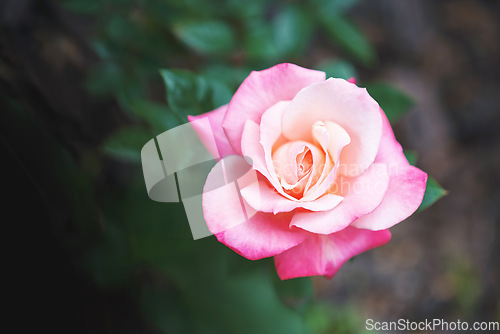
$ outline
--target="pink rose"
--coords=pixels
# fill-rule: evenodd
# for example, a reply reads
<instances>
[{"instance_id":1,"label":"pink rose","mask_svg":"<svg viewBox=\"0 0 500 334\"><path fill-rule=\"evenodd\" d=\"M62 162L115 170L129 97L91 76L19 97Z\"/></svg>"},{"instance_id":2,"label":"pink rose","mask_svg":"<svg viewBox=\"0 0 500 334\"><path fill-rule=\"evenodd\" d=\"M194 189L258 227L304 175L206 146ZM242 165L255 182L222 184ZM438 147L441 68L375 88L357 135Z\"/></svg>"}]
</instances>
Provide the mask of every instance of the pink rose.
<instances>
[{"instance_id":1,"label":"pink rose","mask_svg":"<svg viewBox=\"0 0 500 334\"><path fill-rule=\"evenodd\" d=\"M392 236L388 229L411 215L420 206L426 186L427 174L408 163L383 111L365 89L343 79L325 78L325 73L300 67L292 64L280 64L262 71L252 72L239 87L229 104L199 116L189 117L190 122L208 116L211 129L192 124L204 144L210 142L208 136L214 137L216 145L214 156L242 155L249 158L258 177L240 190L241 197L223 190L203 192L203 212L209 230L223 243L244 257L253 260L274 256L277 273L281 279L317 275L322 275L331 278L347 260L360 253L388 242ZM243 223L236 223L234 218L243 204L257 212ZM209 184L215 181L211 171L204 186L212 189ZM246 164L245 160L239 159L236 164ZM232 164L228 168L245 168Z\"/></svg>"}]
</instances>

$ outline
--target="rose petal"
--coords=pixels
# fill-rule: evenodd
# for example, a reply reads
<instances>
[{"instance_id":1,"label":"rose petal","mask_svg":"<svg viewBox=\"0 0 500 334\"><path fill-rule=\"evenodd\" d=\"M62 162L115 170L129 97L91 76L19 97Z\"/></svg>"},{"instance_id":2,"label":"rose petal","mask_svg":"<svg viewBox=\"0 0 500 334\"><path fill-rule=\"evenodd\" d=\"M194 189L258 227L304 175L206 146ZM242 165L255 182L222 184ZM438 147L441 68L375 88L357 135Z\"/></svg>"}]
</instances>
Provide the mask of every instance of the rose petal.
<instances>
[{"instance_id":1,"label":"rose petal","mask_svg":"<svg viewBox=\"0 0 500 334\"><path fill-rule=\"evenodd\" d=\"M315 183L319 178L325 165L325 155L316 145L302 141L294 141L282 145L272 154L273 165L281 185L286 191L292 191L296 196L290 194L294 197L299 199L303 197L304 187L314 179ZM298 179L297 170L297 157L305 148L312 155L310 170L305 174L301 180Z\"/></svg>"},{"instance_id":2,"label":"rose petal","mask_svg":"<svg viewBox=\"0 0 500 334\"><path fill-rule=\"evenodd\" d=\"M301 243L306 237L308 233L297 228L289 228L289 224L291 216L291 213L282 213L275 215L268 213L263 213L259 212L244 223L235 226L216 235L217 239L232 249L239 254L251 260L255 260L276 255L293 247Z\"/></svg>"},{"instance_id":3,"label":"rose petal","mask_svg":"<svg viewBox=\"0 0 500 334\"><path fill-rule=\"evenodd\" d=\"M244 206L240 197L240 189L252 183L252 179L247 176L248 172L254 173L253 180L257 180L257 174L242 157L233 155L226 157L218 162L211 170L207 177L203 190L202 202L204 217L209 231L215 234L245 222L255 212L248 212Z\"/></svg>"},{"instance_id":4,"label":"rose petal","mask_svg":"<svg viewBox=\"0 0 500 334\"><path fill-rule=\"evenodd\" d=\"M300 179L298 168L298 159L303 158L306 152L312 155L309 146L312 144L301 141L296 141L294 142L290 142L283 145L276 149L272 156L273 160L273 165L277 174L281 178L281 182L290 185L296 184Z\"/></svg>"},{"instance_id":5,"label":"rose petal","mask_svg":"<svg viewBox=\"0 0 500 334\"><path fill-rule=\"evenodd\" d=\"M389 167L389 169L396 166L405 165L409 165L409 163L405 156L401 145L396 139L393 131L389 121L383 110L379 107L379 112L381 116L382 122L382 135L377 155L374 162L386 163Z\"/></svg>"},{"instance_id":6,"label":"rose petal","mask_svg":"<svg viewBox=\"0 0 500 334\"><path fill-rule=\"evenodd\" d=\"M328 147L330 140L330 135L323 122L317 121L312 127L311 131L313 140L319 144L323 152L322 167L315 167L315 172L309 180L305 188L303 200L308 201L314 200L325 193L328 188L335 178L335 171L336 167L328 152ZM323 191L317 189L323 185ZM324 184L328 183L328 185Z\"/></svg>"},{"instance_id":7,"label":"rose petal","mask_svg":"<svg viewBox=\"0 0 500 334\"><path fill-rule=\"evenodd\" d=\"M204 188L202 201L204 218L210 232L214 233L217 239L233 249L240 254L252 260L275 255L294 246L303 241L307 232L289 225L292 214L284 213L276 215L259 212L251 211L240 195L239 188L246 188L252 179L246 172L250 167L241 156L229 156L218 162L212 169L208 176ZM257 204L260 197L256 197ZM253 169L249 171L255 173Z\"/></svg>"},{"instance_id":8,"label":"rose petal","mask_svg":"<svg viewBox=\"0 0 500 334\"><path fill-rule=\"evenodd\" d=\"M249 157L252 161L252 165L254 169L258 171L264 176L265 176L278 192L287 198L293 201L293 197L292 197L284 192L277 177L275 173L272 175L269 170L266 161L264 149L260 143L254 139L260 137L260 128L257 124L252 121L247 121L244 128L242 138L242 149L244 157Z\"/></svg>"},{"instance_id":9,"label":"rose petal","mask_svg":"<svg viewBox=\"0 0 500 334\"><path fill-rule=\"evenodd\" d=\"M358 218L374 210L382 202L389 183L389 176L385 164L373 163L362 175L352 178L344 176L339 177L335 184L335 188L332 192L344 197L343 201L332 210L321 212L299 212L295 214L290 225L299 227L310 232L322 234L330 234L342 230Z\"/></svg>"},{"instance_id":10,"label":"rose petal","mask_svg":"<svg viewBox=\"0 0 500 334\"><path fill-rule=\"evenodd\" d=\"M242 151L245 156L253 160L253 168L265 176L277 191L286 198L290 200L295 200L290 194L285 193L276 174L272 159L272 145L279 139L281 132L281 115L289 102L279 102L268 109L262 118L261 126L250 120L246 122L243 132L242 139ZM256 138L261 138L259 143Z\"/></svg>"},{"instance_id":11,"label":"rose petal","mask_svg":"<svg viewBox=\"0 0 500 334\"><path fill-rule=\"evenodd\" d=\"M211 154L215 159L235 154L235 152L229 143L223 130L222 125L222 121L227 109L227 105L224 105L210 112L196 116L188 116L189 121L202 142L207 148ZM204 127L204 122L194 122L194 121L208 117L209 121L210 127ZM212 137L215 141L216 147L212 147Z\"/></svg>"},{"instance_id":12,"label":"rose petal","mask_svg":"<svg viewBox=\"0 0 500 334\"><path fill-rule=\"evenodd\" d=\"M223 122L223 127L231 145L237 153L241 153L241 138L245 122L251 120L259 124L262 114L271 106L280 101L292 100L297 93L303 88L308 86L313 83L325 81L325 73L318 71L303 68L293 64L283 63L262 71L253 71L243 82L231 100Z\"/></svg>"},{"instance_id":13,"label":"rose petal","mask_svg":"<svg viewBox=\"0 0 500 334\"><path fill-rule=\"evenodd\" d=\"M334 162L336 163L340 160L340 156L343 148L351 143L351 139L347 132L339 125L333 122L329 121L325 121L324 123L327 130L329 134L330 140L328 144L328 151Z\"/></svg>"},{"instance_id":14,"label":"rose petal","mask_svg":"<svg viewBox=\"0 0 500 334\"><path fill-rule=\"evenodd\" d=\"M381 246L389 242L391 235L390 230L372 231L348 227L343 230L329 235L316 235L312 234L300 244L274 257L276 269L279 276L282 280L298 277L321 275L331 278L335 275L342 265L352 257L373 248Z\"/></svg>"},{"instance_id":15,"label":"rose petal","mask_svg":"<svg viewBox=\"0 0 500 334\"><path fill-rule=\"evenodd\" d=\"M301 90L292 101L282 119L284 136L291 140L310 140L310 129L316 121L333 121L342 127L349 135L352 142L343 149L340 157L341 165L338 172L343 175L356 176L362 174L373 162L378 151L382 130L382 123L378 105L370 96L364 88L360 88L342 79L330 78L324 82L313 84Z\"/></svg>"},{"instance_id":16,"label":"rose petal","mask_svg":"<svg viewBox=\"0 0 500 334\"><path fill-rule=\"evenodd\" d=\"M324 194L334 181L336 176L337 170L340 164L340 156L343 148L351 142L350 138L346 131L336 123L329 121L317 122L313 125L313 137L318 141L323 143L321 145L323 148L327 157L325 159L327 163L319 181L313 187L306 190L303 200L313 200ZM329 167L330 158L333 162L333 166Z\"/></svg>"},{"instance_id":17,"label":"rose petal","mask_svg":"<svg viewBox=\"0 0 500 334\"><path fill-rule=\"evenodd\" d=\"M410 165L403 153L401 145L397 142L389 122L383 111L380 109L383 120L383 133L379 151L375 160L377 162L384 163L388 166L388 170L390 178L389 186L382 202L374 211L360 218L353 223L352 226L373 230L381 230L391 227L405 219L418 209L422 201L426 188L427 174L419 169Z\"/></svg>"},{"instance_id":18,"label":"rose petal","mask_svg":"<svg viewBox=\"0 0 500 334\"><path fill-rule=\"evenodd\" d=\"M260 129L259 125L254 122L249 120L245 125L242 136L242 154L252 160L253 167L271 181L272 181L268 170L266 165L264 149L260 143L256 138L260 138ZM278 184L277 179L275 184Z\"/></svg>"},{"instance_id":19,"label":"rose petal","mask_svg":"<svg viewBox=\"0 0 500 334\"><path fill-rule=\"evenodd\" d=\"M279 182L274 166L272 153L274 144L276 143L281 136L282 129L281 128L281 120L282 116L290 102L286 101L280 101L267 109L262 116L260 127L259 141L264 151L264 157L266 166L270 176L275 182Z\"/></svg>"},{"instance_id":20,"label":"rose petal","mask_svg":"<svg viewBox=\"0 0 500 334\"><path fill-rule=\"evenodd\" d=\"M281 101L268 108L262 116L260 128L260 142L264 150L265 163L270 176L272 180L273 185L280 183L275 170L272 153L273 147L282 135L282 126L281 122L282 116L289 104L289 101Z\"/></svg>"},{"instance_id":21,"label":"rose petal","mask_svg":"<svg viewBox=\"0 0 500 334\"><path fill-rule=\"evenodd\" d=\"M332 209L336 206L343 200L342 196L331 194L326 194L314 201L309 202L305 202L297 200L291 200L282 196L271 186L264 180L260 179L260 180L242 189L241 188L241 193L246 202L257 211L276 214L282 212L288 212L297 208L301 208L313 211L323 211Z\"/></svg>"}]
</instances>

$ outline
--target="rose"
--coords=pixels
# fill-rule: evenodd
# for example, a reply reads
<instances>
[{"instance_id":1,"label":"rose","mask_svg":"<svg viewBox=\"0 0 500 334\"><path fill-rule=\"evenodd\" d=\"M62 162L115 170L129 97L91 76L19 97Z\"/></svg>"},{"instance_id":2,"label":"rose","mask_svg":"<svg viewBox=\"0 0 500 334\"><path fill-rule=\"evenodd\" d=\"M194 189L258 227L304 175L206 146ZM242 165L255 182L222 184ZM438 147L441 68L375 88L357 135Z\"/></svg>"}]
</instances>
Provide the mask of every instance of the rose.
<instances>
[{"instance_id":1,"label":"rose","mask_svg":"<svg viewBox=\"0 0 500 334\"><path fill-rule=\"evenodd\" d=\"M383 111L365 89L343 79L325 78L325 73L307 69L291 64L280 64L265 70L251 73L244 81L228 104L206 114L189 118L190 122L208 116L210 127L193 126L203 143L210 143L209 136L214 137L216 145L214 156L242 155L251 159L251 166L258 177L240 190L240 197L226 191L208 191L215 178L211 172L207 179L203 196L203 212L208 227L218 240L246 258L253 260L273 256L278 275L283 279L305 276L322 275L331 278L348 259L367 250L387 243L392 238L388 229L411 215L420 205L425 191L427 174L408 163ZM243 203L248 208L253 208L257 212L243 223L235 222L234 218ZM233 164L225 168L242 168Z\"/></svg>"}]
</instances>

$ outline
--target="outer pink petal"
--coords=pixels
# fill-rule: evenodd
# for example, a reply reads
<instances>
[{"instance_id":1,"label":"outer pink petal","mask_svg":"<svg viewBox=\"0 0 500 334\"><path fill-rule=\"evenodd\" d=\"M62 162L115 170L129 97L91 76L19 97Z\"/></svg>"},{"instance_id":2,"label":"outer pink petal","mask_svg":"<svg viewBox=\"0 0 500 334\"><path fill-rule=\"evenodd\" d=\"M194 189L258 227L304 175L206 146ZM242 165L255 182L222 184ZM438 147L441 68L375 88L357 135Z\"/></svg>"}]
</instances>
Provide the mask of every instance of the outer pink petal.
<instances>
[{"instance_id":1,"label":"outer pink petal","mask_svg":"<svg viewBox=\"0 0 500 334\"><path fill-rule=\"evenodd\" d=\"M377 102L373 100L364 88L360 88L342 79L330 78L324 82L310 85L299 92L288 107L286 112L283 116L283 135L291 140L307 140L310 136L310 129L317 120L325 121L329 120L336 123L346 130L352 142L343 149L340 158L339 173L343 175L356 176L364 172L373 162L378 150L382 132L382 123Z\"/></svg>"},{"instance_id":2,"label":"outer pink petal","mask_svg":"<svg viewBox=\"0 0 500 334\"><path fill-rule=\"evenodd\" d=\"M239 254L251 260L255 260L276 255L285 251L301 243L309 233L296 228L289 228L289 224L291 216L291 213L283 213L275 215L267 213L261 213L259 212L246 222L224 231L216 234L217 239L232 249Z\"/></svg>"},{"instance_id":3,"label":"outer pink petal","mask_svg":"<svg viewBox=\"0 0 500 334\"><path fill-rule=\"evenodd\" d=\"M335 275L342 265L352 257L373 248L386 244L390 240L391 236L389 230L373 231L349 227L338 232L328 235L316 235L312 234L302 243L274 257L276 269L279 276L282 280L298 277L321 275L331 278Z\"/></svg>"},{"instance_id":4,"label":"outer pink petal","mask_svg":"<svg viewBox=\"0 0 500 334\"><path fill-rule=\"evenodd\" d=\"M363 228L373 230L380 230L389 228L405 219L417 210L423 199L425 191L427 178L427 174L419 169L409 164L403 153L401 145L397 142L389 122L383 111L380 109L383 120L383 133L379 151L375 160L376 162L385 163L388 167L390 181L388 189L380 206L372 212L356 220L352 225L359 228Z\"/></svg>"},{"instance_id":5,"label":"outer pink petal","mask_svg":"<svg viewBox=\"0 0 500 334\"><path fill-rule=\"evenodd\" d=\"M254 177L257 178L255 171L251 168L241 156L230 156L218 162L212 169L208 175L203 189L202 202L204 218L210 232L216 234L240 224L245 223L254 212L248 212L243 202L241 201L239 188L248 185L249 179L244 170L255 173Z\"/></svg>"},{"instance_id":6,"label":"outer pink petal","mask_svg":"<svg viewBox=\"0 0 500 334\"><path fill-rule=\"evenodd\" d=\"M242 133L246 120L251 120L259 124L262 114L270 107L279 101L292 100L297 93L303 88L313 83L325 81L325 73L318 71L303 68L293 64L286 63L284 64L279 64L263 71L254 71L246 78L237 91L230 102L223 124L226 134L231 145L237 153L241 153L241 139Z\"/></svg>"},{"instance_id":7,"label":"outer pink petal","mask_svg":"<svg viewBox=\"0 0 500 334\"><path fill-rule=\"evenodd\" d=\"M331 194L327 194L314 201L308 202L303 202L295 199L291 200L282 196L270 185L266 181L261 179L245 188L241 189L241 193L246 202L257 211L276 214L282 212L288 212L298 208L302 208L313 211L323 211L332 209L336 206L343 200L342 196Z\"/></svg>"},{"instance_id":8,"label":"outer pink petal","mask_svg":"<svg viewBox=\"0 0 500 334\"><path fill-rule=\"evenodd\" d=\"M383 110L379 107L379 112L381 116L382 122L382 135L377 155L374 162L386 163L390 167L394 167L402 165L409 165L409 163L404 155L402 147L396 139L390 123L387 118Z\"/></svg>"},{"instance_id":9,"label":"outer pink petal","mask_svg":"<svg viewBox=\"0 0 500 334\"><path fill-rule=\"evenodd\" d=\"M214 158L224 157L229 155L236 154L227 139L222 127L222 121L226 112L228 105L224 105L210 112L195 116L188 116L189 123L207 117L209 118L210 128L201 126L202 122L192 123L191 124L193 128L209 151ZM215 148L208 144L212 142L209 138L214 138L217 147Z\"/></svg>"},{"instance_id":10,"label":"outer pink petal","mask_svg":"<svg viewBox=\"0 0 500 334\"><path fill-rule=\"evenodd\" d=\"M383 199L389 183L389 177L385 164L374 163L361 175L354 178L350 178L343 176L339 178L336 184L337 189L334 192L344 197L344 200L333 209L328 211L320 212L299 212L295 214L290 225L299 227L310 232L322 234L330 234L344 229L354 221L360 217L372 211L379 206Z\"/></svg>"},{"instance_id":11,"label":"outer pink petal","mask_svg":"<svg viewBox=\"0 0 500 334\"><path fill-rule=\"evenodd\" d=\"M248 173L241 177L242 172L250 168L244 159L237 156L232 156L219 161L209 174L206 181L203 193L203 213L208 229L215 234L218 240L233 249L238 253L253 260L278 254L298 244L304 240L307 232L289 225L291 217L290 212L276 215L252 211L250 207L240 198L239 187L243 188L248 185ZM250 169L250 174L255 171Z\"/></svg>"}]
</instances>

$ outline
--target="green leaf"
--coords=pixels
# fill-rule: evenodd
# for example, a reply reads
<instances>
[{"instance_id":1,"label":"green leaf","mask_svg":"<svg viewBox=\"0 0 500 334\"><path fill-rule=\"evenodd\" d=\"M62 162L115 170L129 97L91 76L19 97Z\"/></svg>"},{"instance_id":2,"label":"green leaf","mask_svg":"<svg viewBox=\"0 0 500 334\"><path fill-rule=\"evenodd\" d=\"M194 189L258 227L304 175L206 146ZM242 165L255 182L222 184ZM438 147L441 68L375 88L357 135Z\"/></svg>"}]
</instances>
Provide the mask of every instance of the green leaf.
<instances>
[{"instance_id":1,"label":"green leaf","mask_svg":"<svg viewBox=\"0 0 500 334\"><path fill-rule=\"evenodd\" d=\"M419 212L427 208L433 204L439 199L447 194L447 191L440 186L434 178L430 177L428 179L426 188L423 200L420 206L417 211Z\"/></svg>"},{"instance_id":2,"label":"green leaf","mask_svg":"<svg viewBox=\"0 0 500 334\"><path fill-rule=\"evenodd\" d=\"M245 41L244 42L245 54L252 60L268 62L276 62L278 58L278 55L276 47L274 43L273 30L270 24L260 18L247 21Z\"/></svg>"},{"instance_id":3,"label":"green leaf","mask_svg":"<svg viewBox=\"0 0 500 334\"><path fill-rule=\"evenodd\" d=\"M165 83L167 96L167 101L170 108L184 117L188 115L197 115L211 110L215 107L212 101L213 88L204 77L195 75L187 70L168 70L164 69L159 71Z\"/></svg>"},{"instance_id":4,"label":"green leaf","mask_svg":"<svg viewBox=\"0 0 500 334\"><path fill-rule=\"evenodd\" d=\"M151 133L141 128L134 128L123 128L117 131L107 138L102 147L104 152L118 158L133 162L140 162L141 159L140 154L142 148L152 137Z\"/></svg>"},{"instance_id":5,"label":"green leaf","mask_svg":"<svg viewBox=\"0 0 500 334\"><path fill-rule=\"evenodd\" d=\"M418 158L418 154L416 151L410 150L403 150L403 152L406 158L411 165L415 166L417 162Z\"/></svg>"},{"instance_id":6,"label":"green leaf","mask_svg":"<svg viewBox=\"0 0 500 334\"><path fill-rule=\"evenodd\" d=\"M229 103L234 93L230 88L224 81L216 79L210 81L210 86L211 84L213 94L212 96L212 100L215 107L216 107Z\"/></svg>"},{"instance_id":7,"label":"green leaf","mask_svg":"<svg viewBox=\"0 0 500 334\"><path fill-rule=\"evenodd\" d=\"M181 41L194 50L204 54L212 55L213 54L220 54L228 52L234 49L235 45L235 38L232 30L224 21L207 20L205 21L193 21L179 22L173 26L173 32Z\"/></svg>"},{"instance_id":8,"label":"green leaf","mask_svg":"<svg viewBox=\"0 0 500 334\"><path fill-rule=\"evenodd\" d=\"M311 18L306 13L295 6L289 5L279 12L273 21L274 44L278 58L284 58L297 53L301 50L305 48L312 30L312 25Z\"/></svg>"},{"instance_id":9,"label":"green leaf","mask_svg":"<svg viewBox=\"0 0 500 334\"><path fill-rule=\"evenodd\" d=\"M347 61L339 60L328 61L323 63L318 66L318 69L323 71L326 73L326 77L341 78L346 79L355 78L357 77L357 73L353 65Z\"/></svg>"},{"instance_id":10,"label":"green leaf","mask_svg":"<svg viewBox=\"0 0 500 334\"><path fill-rule=\"evenodd\" d=\"M243 81L249 74L252 70L249 68L243 68L231 66L223 64L210 64L203 69L203 74L205 78L210 81L215 80L219 80L224 82L232 91L234 93L239 86Z\"/></svg>"},{"instance_id":11,"label":"green leaf","mask_svg":"<svg viewBox=\"0 0 500 334\"><path fill-rule=\"evenodd\" d=\"M271 22L269 22L261 17L257 17L246 21L246 32L244 45L247 56L252 60L257 61L259 65L263 65L280 61L284 61L288 57L295 55L305 48L309 39L312 29L312 19L297 7L292 5L288 5L278 12Z\"/></svg>"},{"instance_id":12,"label":"green leaf","mask_svg":"<svg viewBox=\"0 0 500 334\"><path fill-rule=\"evenodd\" d=\"M350 21L346 18L335 13L336 12L322 10L320 9L318 13L318 18L323 27L334 43L354 57L364 65L370 65L374 63L376 59L376 55L371 45L358 28Z\"/></svg>"},{"instance_id":13,"label":"green leaf","mask_svg":"<svg viewBox=\"0 0 500 334\"><path fill-rule=\"evenodd\" d=\"M219 64L217 65L210 65L204 68L203 75L210 84L213 91L213 95L212 99L215 108L216 107L229 103L236 90L241 83L248 75L250 71L242 68L237 68Z\"/></svg>"},{"instance_id":14,"label":"green leaf","mask_svg":"<svg viewBox=\"0 0 500 334\"><path fill-rule=\"evenodd\" d=\"M145 100L139 100L141 99L129 102L128 106L134 114L143 119L147 121L152 127L155 131L155 133L159 133L171 129L184 123L182 117L178 114L169 109L165 106L161 104Z\"/></svg>"},{"instance_id":15,"label":"green leaf","mask_svg":"<svg viewBox=\"0 0 500 334\"><path fill-rule=\"evenodd\" d=\"M378 102L380 106L384 111L388 118L391 123L397 120L403 116L414 104L413 100L407 95L400 90L393 86L385 83L372 83L374 84L365 85L370 95Z\"/></svg>"}]
</instances>

